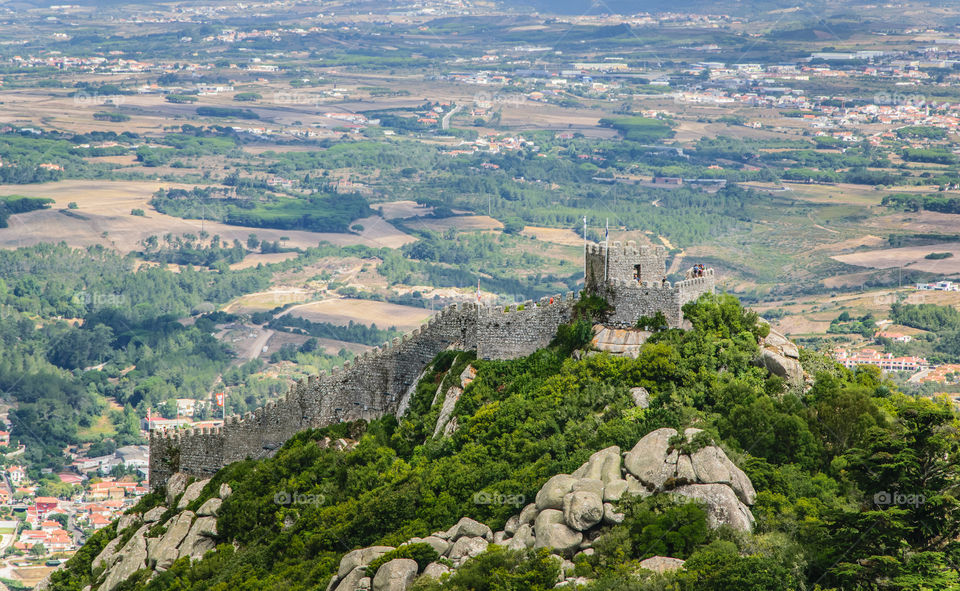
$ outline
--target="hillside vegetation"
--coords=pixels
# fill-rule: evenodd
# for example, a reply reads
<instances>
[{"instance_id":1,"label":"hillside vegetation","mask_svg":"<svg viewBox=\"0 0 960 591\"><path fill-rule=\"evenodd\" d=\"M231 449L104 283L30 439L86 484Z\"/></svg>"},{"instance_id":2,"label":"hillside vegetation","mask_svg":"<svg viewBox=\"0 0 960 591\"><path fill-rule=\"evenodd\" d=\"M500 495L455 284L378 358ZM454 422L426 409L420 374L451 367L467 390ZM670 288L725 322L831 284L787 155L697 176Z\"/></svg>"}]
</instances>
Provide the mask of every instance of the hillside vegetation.
<instances>
[{"instance_id":1,"label":"hillside vegetation","mask_svg":"<svg viewBox=\"0 0 960 591\"><path fill-rule=\"evenodd\" d=\"M663 497L627 498L619 504L626 517L594 543L595 553L575 557L576 573L591 580L586 589L764 590L777 589L947 589L956 586L960 506L953 492L958 483L956 416L948 402L906 398L869 368L854 373L803 350L801 360L814 381L809 389L793 391L755 364L759 341L768 328L730 296L705 296L684 309L694 328L655 333L635 360L602 354L575 360L571 353L585 344L591 330L585 321L563 328L553 346L516 361L484 361L453 351L440 354L418 385L405 415L302 432L287 442L272 459L240 461L221 470L186 509L196 510L226 484L233 490L219 509L216 550L197 563L181 557L166 572L138 571L120 589L285 590L325 589L345 551L374 544L391 545L449 527L466 515L499 529L519 506L478 502L475 494L530 500L551 475L575 469L595 451L615 444L625 449L656 428L701 428L747 473L757 490L754 533L707 528L701 507L668 501ZM537 590L553 587L558 566L541 551L516 552L495 545L444 580L418 579L415 589ZM130 537L137 524L117 533L115 524L98 532L52 581L51 590L79 590L101 576L90 564L112 537ZM451 436L433 436L445 389L456 383L469 363L478 371L453 408L458 428ZM686 559L685 569L662 575L638 571L637 561L656 554ZM649 408L636 407L628 389L641 385L652 395ZM274 501L281 494L306 495L317 502L282 504ZM145 497L136 513L165 503L162 492ZM159 533L178 512L171 508L153 528ZM356 445L327 445L340 437Z\"/></svg>"}]
</instances>

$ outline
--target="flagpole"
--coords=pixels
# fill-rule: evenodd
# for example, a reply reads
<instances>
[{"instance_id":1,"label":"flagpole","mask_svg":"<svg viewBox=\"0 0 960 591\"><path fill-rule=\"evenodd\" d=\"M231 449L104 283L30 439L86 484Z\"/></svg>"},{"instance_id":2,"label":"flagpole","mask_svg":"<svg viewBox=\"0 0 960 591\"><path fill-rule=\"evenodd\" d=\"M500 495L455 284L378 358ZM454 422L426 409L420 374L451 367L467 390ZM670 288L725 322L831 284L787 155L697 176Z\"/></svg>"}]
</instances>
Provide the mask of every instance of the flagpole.
<instances>
[{"instance_id":1,"label":"flagpole","mask_svg":"<svg viewBox=\"0 0 960 591\"><path fill-rule=\"evenodd\" d=\"M604 244L605 252L604 277L604 282L606 283L608 275L609 249L609 220L607 217L606 221L605 238L605 246Z\"/></svg>"},{"instance_id":2,"label":"flagpole","mask_svg":"<svg viewBox=\"0 0 960 591\"><path fill-rule=\"evenodd\" d=\"M584 289L587 290L587 219L585 215L583 218L583 227L584 249Z\"/></svg>"}]
</instances>

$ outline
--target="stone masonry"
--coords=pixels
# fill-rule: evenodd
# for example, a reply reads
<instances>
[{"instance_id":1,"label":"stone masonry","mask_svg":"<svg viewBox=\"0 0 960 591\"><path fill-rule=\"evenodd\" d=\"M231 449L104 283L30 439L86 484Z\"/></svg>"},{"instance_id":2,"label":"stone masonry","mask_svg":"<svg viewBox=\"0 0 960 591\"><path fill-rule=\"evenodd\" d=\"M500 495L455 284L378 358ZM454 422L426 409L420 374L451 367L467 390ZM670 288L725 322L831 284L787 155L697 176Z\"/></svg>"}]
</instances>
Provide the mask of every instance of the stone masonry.
<instances>
[{"instance_id":1,"label":"stone masonry","mask_svg":"<svg viewBox=\"0 0 960 591\"><path fill-rule=\"evenodd\" d=\"M229 417L223 427L208 429L189 429L175 433L153 432L150 438L150 482L153 487L163 486L173 473L180 471L205 479L226 465L239 460L269 456L298 431L350 420L373 419L396 411L401 399L432 359L441 351L451 348L476 351L480 359L511 359L528 355L550 343L560 325L571 321L577 299L572 292L508 307L455 304L442 310L421 328L344 364L343 368L296 383L283 398L242 416ZM672 327L682 326L682 305L714 290L715 277L712 271L671 284L665 280L665 254L662 247L637 247L630 241L625 247L615 241L608 249L600 245L587 250L585 281L588 293L601 293L614 308L607 323L619 327L633 327L639 317L662 311ZM603 281L605 263L607 280Z\"/></svg>"}]
</instances>

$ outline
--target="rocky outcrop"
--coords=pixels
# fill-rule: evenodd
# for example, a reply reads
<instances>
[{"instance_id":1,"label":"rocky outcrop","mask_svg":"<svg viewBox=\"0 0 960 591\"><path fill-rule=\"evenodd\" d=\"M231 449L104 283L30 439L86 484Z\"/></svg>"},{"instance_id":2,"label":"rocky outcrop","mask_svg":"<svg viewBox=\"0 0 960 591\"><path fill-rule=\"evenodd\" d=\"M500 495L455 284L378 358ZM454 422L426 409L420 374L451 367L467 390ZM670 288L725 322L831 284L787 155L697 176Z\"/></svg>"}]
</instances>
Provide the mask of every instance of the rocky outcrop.
<instances>
[{"instance_id":1,"label":"rocky outcrop","mask_svg":"<svg viewBox=\"0 0 960 591\"><path fill-rule=\"evenodd\" d=\"M456 524L444 533L446 540L457 540L463 537L481 537L491 542L494 534L489 527L470 518L464 517Z\"/></svg>"},{"instance_id":2,"label":"rocky outcrop","mask_svg":"<svg viewBox=\"0 0 960 591\"><path fill-rule=\"evenodd\" d=\"M652 333L648 331L632 328L615 328L598 325L594 325L594 334L591 344L592 349L618 356L627 357L634 359L638 358L641 349Z\"/></svg>"},{"instance_id":3,"label":"rocky outcrop","mask_svg":"<svg viewBox=\"0 0 960 591\"><path fill-rule=\"evenodd\" d=\"M171 476L166 485L166 499L168 505L173 506L178 496L184 492L187 486L190 477L187 473L179 472Z\"/></svg>"},{"instance_id":4,"label":"rocky outcrop","mask_svg":"<svg viewBox=\"0 0 960 591\"><path fill-rule=\"evenodd\" d=\"M203 488L209 481L209 478L204 480L198 480L192 483L187 486L177 505L177 509L183 509L193 501L198 498Z\"/></svg>"},{"instance_id":5,"label":"rocky outcrop","mask_svg":"<svg viewBox=\"0 0 960 591\"><path fill-rule=\"evenodd\" d=\"M566 494L572 491L573 484L578 480L573 476L564 474L560 474L549 479L536 495L536 510L541 511L549 509L562 509L563 505L563 500Z\"/></svg>"},{"instance_id":6,"label":"rocky outcrop","mask_svg":"<svg viewBox=\"0 0 960 591\"><path fill-rule=\"evenodd\" d=\"M115 555L117 561L110 566L106 572L106 576L98 588L101 591L113 591L135 572L146 567L147 553L147 545L144 535L150 526L145 524L138 529L125 545Z\"/></svg>"},{"instance_id":7,"label":"rocky outcrop","mask_svg":"<svg viewBox=\"0 0 960 591\"><path fill-rule=\"evenodd\" d=\"M630 389L630 393L635 405L640 408L649 408L650 394L644 387L635 387Z\"/></svg>"},{"instance_id":8,"label":"rocky outcrop","mask_svg":"<svg viewBox=\"0 0 960 591\"><path fill-rule=\"evenodd\" d=\"M707 522L713 529L722 525L727 525L739 531L749 531L753 529L754 518L748 507L739 500L733 490L729 486L722 484L693 484L679 487L672 492L688 498L703 501L707 509Z\"/></svg>"},{"instance_id":9,"label":"rocky outcrop","mask_svg":"<svg viewBox=\"0 0 960 591\"><path fill-rule=\"evenodd\" d=\"M660 556L656 556L645 559L639 563L639 568L663 574L661 573L681 569L686 561L680 559Z\"/></svg>"},{"instance_id":10,"label":"rocky outcrop","mask_svg":"<svg viewBox=\"0 0 960 591\"><path fill-rule=\"evenodd\" d=\"M446 391L433 436L435 437L441 434L450 435L447 428L450 424L454 409L463 391L459 386L453 386Z\"/></svg>"},{"instance_id":11,"label":"rocky outcrop","mask_svg":"<svg viewBox=\"0 0 960 591\"><path fill-rule=\"evenodd\" d=\"M219 489L220 497L215 496L206 500L195 513L184 508L200 497L209 480L191 481L187 475L178 472L169 479L166 500L171 507L174 503L181 511L170 516L166 522L161 521L167 512L167 506L157 506L141 514L124 514L118 522L118 536L108 543L92 563L93 570L103 567L104 571L94 586L99 591L113 591L138 570L146 568L158 573L166 570L178 559L188 557L192 560L199 560L209 551L215 549L217 532L216 517L222 504L222 500L231 494L230 486L223 484ZM137 527L136 531L124 541L123 533L129 527ZM149 536L154 530L160 533Z\"/></svg>"},{"instance_id":12,"label":"rocky outcrop","mask_svg":"<svg viewBox=\"0 0 960 591\"><path fill-rule=\"evenodd\" d=\"M372 583L374 591L403 591L412 583L418 572L418 566L416 561L409 559L398 558L387 562L378 569Z\"/></svg>"},{"instance_id":13,"label":"rocky outcrop","mask_svg":"<svg viewBox=\"0 0 960 591\"><path fill-rule=\"evenodd\" d=\"M615 446L596 452L572 474L559 474L552 477L538 491L535 501L507 520L502 531L492 532L488 526L466 517L449 529L424 538L413 538L406 543L429 543L447 563L433 562L419 576L439 577L466 562L486 550L490 542L515 550L549 548L564 565L557 587L577 587L587 580L573 576L573 565L567 559L579 553L592 554L594 541L609 527L622 522L625 517L614 504L625 495L671 494L698 501L706 507L708 524L712 527L727 525L741 531L751 531L754 522L749 506L755 502L756 494L748 477L716 446L698 440L699 429L686 429L681 437L675 429L663 428L648 433L625 455ZM357 571L383 553L383 549L367 548L353 551L343 556L337 576L330 582L329 591L366 587ZM381 566L373 579L373 590L378 590L378 580L391 581L391 591L404 591L417 574L410 563L383 571L393 560ZM661 573L683 567L683 560L658 556L640 562L641 568Z\"/></svg>"},{"instance_id":14,"label":"rocky outcrop","mask_svg":"<svg viewBox=\"0 0 960 591\"><path fill-rule=\"evenodd\" d=\"M796 345L780 333L771 328L769 334L760 342L760 352L758 360L758 364L765 368L772 374L784 378L791 387L802 387L805 381L804 371L799 361L799 351Z\"/></svg>"},{"instance_id":15,"label":"rocky outcrop","mask_svg":"<svg viewBox=\"0 0 960 591\"><path fill-rule=\"evenodd\" d=\"M602 494L602 482L601 484L601 494L589 491L575 491L564 496L563 505L563 512L564 520L574 531L585 531L596 525L602 520L604 513Z\"/></svg>"},{"instance_id":16,"label":"rocky outcrop","mask_svg":"<svg viewBox=\"0 0 960 591\"><path fill-rule=\"evenodd\" d=\"M756 493L748 477L726 455L718 446L708 445L687 454L673 448L670 442L676 439L678 434L674 429L665 428L653 431L640 440L634 448L626 454L624 463L630 473L651 492L671 492L704 501L709 505L714 502L721 503L726 509L709 512L718 521L712 525L726 524L741 530L752 529L753 518L747 506L755 503ZM713 493L708 495L699 488L683 485L719 485L731 494L721 496L718 489L710 489ZM701 430L687 429L682 439L687 446ZM734 511L728 506L727 498L731 498L740 505Z\"/></svg>"}]
</instances>

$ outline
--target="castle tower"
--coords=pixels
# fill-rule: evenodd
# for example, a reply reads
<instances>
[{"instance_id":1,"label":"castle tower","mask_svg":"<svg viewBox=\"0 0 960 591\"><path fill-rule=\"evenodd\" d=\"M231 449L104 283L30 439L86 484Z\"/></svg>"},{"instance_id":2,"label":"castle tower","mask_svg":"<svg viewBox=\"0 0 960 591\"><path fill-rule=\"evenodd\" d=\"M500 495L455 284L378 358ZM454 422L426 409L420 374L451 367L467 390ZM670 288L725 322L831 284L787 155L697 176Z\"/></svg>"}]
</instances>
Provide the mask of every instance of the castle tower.
<instances>
[{"instance_id":1,"label":"castle tower","mask_svg":"<svg viewBox=\"0 0 960 591\"><path fill-rule=\"evenodd\" d=\"M624 247L620 241L611 243L608 247L601 245L592 246L587 249L585 275L585 288L588 293L601 293L606 291L615 282L638 283L662 282L666 276L666 252L663 246L637 246L635 241L628 241Z\"/></svg>"},{"instance_id":2,"label":"castle tower","mask_svg":"<svg viewBox=\"0 0 960 591\"><path fill-rule=\"evenodd\" d=\"M666 252L663 246L637 246L633 240L624 245L620 242L613 242L609 246L599 245L588 247L585 262L585 293L603 296L611 307L611 311L605 320L606 325L621 328L634 328L641 317L652 317L661 312L670 327L683 327L682 305L706 293L713 293L715 286L715 275L712 269L692 268L687 271L686 278L673 284L666 280Z\"/></svg>"}]
</instances>

